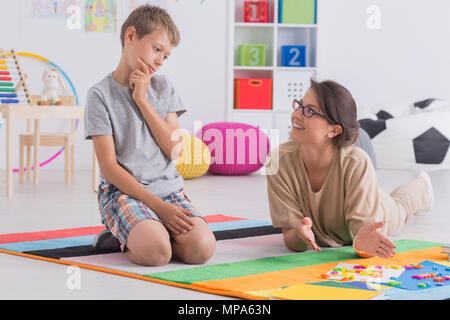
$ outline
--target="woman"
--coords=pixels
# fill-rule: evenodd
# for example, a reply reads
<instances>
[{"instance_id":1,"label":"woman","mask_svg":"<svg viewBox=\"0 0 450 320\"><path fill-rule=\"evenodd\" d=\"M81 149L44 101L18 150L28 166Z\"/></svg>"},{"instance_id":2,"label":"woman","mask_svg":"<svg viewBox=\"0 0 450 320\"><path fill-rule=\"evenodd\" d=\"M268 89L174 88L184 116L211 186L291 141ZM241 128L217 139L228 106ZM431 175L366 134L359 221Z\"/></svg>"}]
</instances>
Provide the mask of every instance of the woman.
<instances>
[{"instance_id":1,"label":"woman","mask_svg":"<svg viewBox=\"0 0 450 320\"><path fill-rule=\"evenodd\" d=\"M386 237L398 233L411 216L431 210L433 195L430 179L426 172L421 172L414 180L396 189L389 195L380 190L374 167L367 153L354 145L358 135L359 127L356 104L350 92L338 83L331 81L317 82L311 79L311 87L300 101L294 100L293 104L291 140L271 152L266 167L273 168L274 161L278 161L278 171L267 176L269 206L273 225L282 228L285 243L288 248L295 251L304 251L311 247L320 252L320 246L336 247L352 244L359 255L364 257L377 256L388 258L393 256L395 245Z\"/></svg>"}]
</instances>

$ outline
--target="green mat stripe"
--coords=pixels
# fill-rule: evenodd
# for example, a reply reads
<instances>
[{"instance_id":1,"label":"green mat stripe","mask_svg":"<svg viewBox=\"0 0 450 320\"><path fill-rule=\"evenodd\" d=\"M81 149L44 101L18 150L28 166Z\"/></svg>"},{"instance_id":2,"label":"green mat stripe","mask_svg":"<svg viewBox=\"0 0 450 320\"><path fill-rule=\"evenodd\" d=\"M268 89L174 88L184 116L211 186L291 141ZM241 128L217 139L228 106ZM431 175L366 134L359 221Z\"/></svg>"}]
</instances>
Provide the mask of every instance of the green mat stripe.
<instances>
[{"instance_id":1,"label":"green mat stripe","mask_svg":"<svg viewBox=\"0 0 450 320\"><path fill-rule=\"evenodd\" d=\"M221 264L203 266L186 269L148 274L144 275L148 277L177 283L190 284L194 282L226 279L262 273L267 272L271 272L332 262L338 262L360 258L354 252L352 247L342 248L315 252L296 253L291 255L279 256ZM396 253L426 249L443 245L439 243L411 240L399 240L394 242L396 246Z\"/></svg>"}]
</instances>

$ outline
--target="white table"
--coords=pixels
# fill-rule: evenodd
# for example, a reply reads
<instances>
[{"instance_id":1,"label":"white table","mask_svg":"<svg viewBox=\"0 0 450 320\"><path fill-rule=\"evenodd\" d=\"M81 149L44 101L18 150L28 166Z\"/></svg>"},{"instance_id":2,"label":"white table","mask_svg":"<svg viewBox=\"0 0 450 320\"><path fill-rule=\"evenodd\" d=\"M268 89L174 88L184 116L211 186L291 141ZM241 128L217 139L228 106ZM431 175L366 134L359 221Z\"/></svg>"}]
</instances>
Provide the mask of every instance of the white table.
<instances>
[{"instance_id":1,"label":"white table","mask_svg":"<svg viewBox=\"0 0 450 320\"><path fill-rule=\"evenodd\" d=\"M24 104L0 104L0 112L5 119L6 124L5 128L6 132L6 195L9 199L12 195L13 168L12 163L12 144L13 120L20 119L33 119L35 124L34 129L34 184L39 184L39 169L40 165L39 158L40 144L39 146L40 136L40 119L80 119L84 116L85 106L40 106Z\"/></svg>"}]
</instances>

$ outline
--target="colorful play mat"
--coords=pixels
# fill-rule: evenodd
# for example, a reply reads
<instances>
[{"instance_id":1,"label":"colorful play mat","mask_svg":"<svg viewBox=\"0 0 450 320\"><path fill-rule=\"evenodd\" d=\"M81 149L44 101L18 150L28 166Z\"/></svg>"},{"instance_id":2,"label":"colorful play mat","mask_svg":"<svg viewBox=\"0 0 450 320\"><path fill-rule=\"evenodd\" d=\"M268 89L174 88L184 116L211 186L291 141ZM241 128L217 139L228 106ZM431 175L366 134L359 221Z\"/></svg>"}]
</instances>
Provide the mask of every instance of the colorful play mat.
<instances>
[{"instance_id":1,"label":"colorful play mat","mask_svg":"<svg viewBox=\"0 0 450 320\"><path fill-rule=\"evenodd\" d=\"M351 247L344 247L336 249L324 249L320 252L293 253L284 246L281 230L272 226L270 222L264 221L231 217L218 214L205 217L217 240L216 251L212 258L204 265L189 265L172 262L163 267L147 267L136 265L123 253L116 251L103 252L97 251L90 245L94 237L104 226L24 233L0 235L0 253L4 253L84 268L208 293L247 299L340 300L359 300L376 299L407 300L450 299L450 277L448 255L441 253L440 243L411 240L403 240L395 241L396 253L392 259L382 259L377 257L362 259L357 256Z\"/></svg>"}]
</instances>

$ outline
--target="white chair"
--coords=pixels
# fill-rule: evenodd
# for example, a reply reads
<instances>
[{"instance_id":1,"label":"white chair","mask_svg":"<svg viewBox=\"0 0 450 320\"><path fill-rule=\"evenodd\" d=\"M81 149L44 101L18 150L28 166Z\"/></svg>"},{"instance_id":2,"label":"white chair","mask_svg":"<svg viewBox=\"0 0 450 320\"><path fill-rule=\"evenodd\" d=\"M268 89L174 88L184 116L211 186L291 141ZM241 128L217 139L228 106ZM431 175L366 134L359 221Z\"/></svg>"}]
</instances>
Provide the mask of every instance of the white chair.
<instances>
[{"instance_id":1,"label":"white chair","mask_svg":"<svg viewBox=\"0 0 450 320\"><path fill-rule=\"evenodd\" d=\"M44 133L40 134L40 146L65 147L65 161L64 180L66 184L74 180L75 170L74 171L75 157L75 134L76 120L71 118L70 132L54 133ZM30 123L28 123L28 132L19 136L19 183L23 184L24 162L24 150L26 147L26 175L28 180L30 179L31 165L31 147L34 146L34 134L30 130ZM59 96L64 105L68 105L72 106L76 105L75 96ZM40 95L32 95L31 100L33 105L36 105L40 98Z\"/></svg>"}]
</instances>

